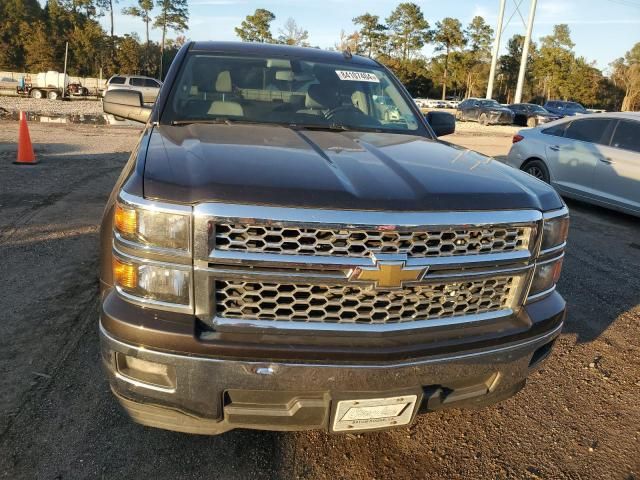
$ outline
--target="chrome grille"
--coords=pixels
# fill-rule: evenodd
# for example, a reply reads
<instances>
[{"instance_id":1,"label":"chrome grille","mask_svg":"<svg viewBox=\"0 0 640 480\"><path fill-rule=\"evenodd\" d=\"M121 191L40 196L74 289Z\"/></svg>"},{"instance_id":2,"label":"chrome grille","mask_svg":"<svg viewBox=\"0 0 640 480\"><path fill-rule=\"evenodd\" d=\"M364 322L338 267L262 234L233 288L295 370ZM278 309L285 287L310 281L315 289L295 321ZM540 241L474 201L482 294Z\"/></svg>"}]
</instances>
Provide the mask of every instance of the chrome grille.
<instances>
[{"instance_id":1,"label":"chrome grille","mask_svg":"<svg viewBox=\"0 0 640 480\"><path fill-rule=\"evenodd\" d=\"M262 225L220 223L215 226L215 249L220 250L259 253L268 253L302 255L365 257L378 253L393 254L404 254L412 258L469 255L507 252L528 249L531 243L532 227L503 225L484 227L462 227L415 230L333 229Z\"/></svg>"},{"instance_id":2,"label":"chrome grille","mask_svg":"<svg viewBox=\"0 0 640 480\"><path fill-rule=\"evenodd\" d=\"M443 283L423 284L396 290L375 289L364 286L340 285L319 285L232 280L220 280L215 282L215 292L216 316L241 319L305 322L377 324L401 323L506 310L512 307L521 277L517 276L500 276L496 277Z\"/></svg>"}]
</instances>

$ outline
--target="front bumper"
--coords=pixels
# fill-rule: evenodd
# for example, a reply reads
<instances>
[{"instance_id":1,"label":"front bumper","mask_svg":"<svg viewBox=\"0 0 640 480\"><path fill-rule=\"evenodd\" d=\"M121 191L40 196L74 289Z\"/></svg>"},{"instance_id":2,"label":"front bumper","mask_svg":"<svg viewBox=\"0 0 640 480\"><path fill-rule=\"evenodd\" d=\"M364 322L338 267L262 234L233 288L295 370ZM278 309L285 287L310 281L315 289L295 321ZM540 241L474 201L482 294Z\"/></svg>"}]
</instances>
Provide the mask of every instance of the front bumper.
<instances>
[{"instance_id":1,"label":"front bumper","mask_svg":"<svg viewBox=\"0 0 640 480\"><path fill-rule=\"evenodd\" d=\"M398 395L418 395L417 413L457 407L482 407L510 397L524 386L528 374L545 359L561 329L565 313L562 301L562 310L553 312L554 322L547 322L540 318L533 319L534 323L546 323L554 326L532 336L496 345L393 362L322 362L246 360L162 351L127 342L110 333L101 320L100 331L102 358L113 392L134 421L145 425L190 433L217 434L236 428L249 428L275 430L331 429L333 411L337 400L386 397ZM122 367L128 357L165 366L165 381L157 382ZM528 316L549 310L533 304Z\"/></svg>"}]
</instances>

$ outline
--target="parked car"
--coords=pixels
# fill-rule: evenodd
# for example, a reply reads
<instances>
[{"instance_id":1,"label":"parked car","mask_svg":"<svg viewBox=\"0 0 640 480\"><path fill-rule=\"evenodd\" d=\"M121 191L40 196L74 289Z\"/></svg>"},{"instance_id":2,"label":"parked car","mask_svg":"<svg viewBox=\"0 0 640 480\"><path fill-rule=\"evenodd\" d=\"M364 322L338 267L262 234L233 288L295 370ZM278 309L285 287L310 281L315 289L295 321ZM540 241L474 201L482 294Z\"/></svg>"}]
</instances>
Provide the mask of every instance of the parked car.
<instances>
[{"instance_id":1,"label":"parked car","mask_svg":"<svg viewBox=\"0 0 640 480\"><path fill-rule=\"evenodd\" d=\"M579 117L570 117L532 129L521 130L513 139L513 144L506 161L511 166L522 170L552 185L563 195L640 216L640 113L605 113Z\"/></svg>"},{"instance_id":2,"label":"parked car","mask_svg":"<svg viewBox=\"0 0 640 480\"><path fill-rule=\"evenodd\" d=\"M492 99L488 99L468 98L460 103L457 110L456 119L463 121L477 121L483 125L496 124L512 124L515 116L513 111Z\"/></svg>"},{"instance_id":3,"label":"parked car","mask_svg":"<svg viewBox=\"0 0 640 480\"><path fill-rule=\"evenodd\" d=\"M446 101L445 99L446 108L448 108L457 109L460 103L460 100L454 99L447 99Z\"/></svg>"},{"instance_id":4,"label":"parked car","mask_svg":"<svg viewBox=\"0 0 640 480\"><path fill-rule=\"evenodd\" d=\"M144 103L154 103L162 85L162 82L152 78L143 76L123 75L115 75L110 78L107 83L107 87L103 95L108 91L115 90L128 90L137 91L142 94Z\"/></svg>"},{"instance_id":5,"label":"parked car","mask_svg":"<svg viewBox=\"0 0 640 480\"><path fill-rule=\"evenodd\" d=\"M557 115L561 117L588 114L589 112L586 108L579 103L575 102L565 101L551 100L553 101L548 101L544 104L544 108L552 114Z\"/></svg>"},{"instance_id":6,"label":"parked car","mask_svg":"<svg viewBox=\"0 0 640 480\"><path fill-rule=\"evenodd\" d=\"M515 113L514 124L523 126L534 127L540 124L560 119L561 116L553 114L548 111L539 105L527 103L522 103L518 104L512 104L507 107Z\"/></svg>"},{"instance_id":7,"label":"parked car","mask_svg":"<svg viewBox=\"0 0 640 480\"><path fill-rule=\"evenodd\" d=\"M452 114L435 110L423 115L391 72L370 58L322 50L258 43L188 42L178 52L154 107L143 106L137 93L123 90L107 91L103 104L105 112L145 124L141 138L109 197L101 225L100 354L114 394L135 421L155 427L211 435L237 428L288 430L321 429L339 433L407 426L421 412L490 404L513 396L550 353L565 319L565 302L555 288L561 268L569 214L560 196L548 185L479 154L437 140L456 129ZM263 83L277 71L303 72L313 79L300 92L273 97ZM373 95L382 96L400 112L400 121L388 122L374 105Z\"/></svg>"}]
</instances>

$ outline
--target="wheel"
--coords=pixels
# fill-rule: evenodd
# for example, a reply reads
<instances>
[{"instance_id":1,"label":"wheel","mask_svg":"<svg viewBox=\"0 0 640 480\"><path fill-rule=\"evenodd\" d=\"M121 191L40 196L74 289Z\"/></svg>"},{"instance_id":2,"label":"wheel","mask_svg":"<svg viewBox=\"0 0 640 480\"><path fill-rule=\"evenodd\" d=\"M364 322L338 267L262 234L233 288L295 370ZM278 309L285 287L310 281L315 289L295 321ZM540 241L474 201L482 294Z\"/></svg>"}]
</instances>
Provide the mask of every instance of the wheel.
<instances>
[{"instance_id":1,"label":"wheel","mask_svg":"<svg viewBox=\"0 0 640 480\"><path fill-rule=\"evenodd\" d=\"M43 98L43 92L39 90L35 89L34 89L32 90L31 90L30 94L32 98L39 99Z\"/></svg>"},{"instance_id":2,"label":"wheel","mask_svg":"<svg viewBox=\"0 0 640 480\"><path fill-rule=\"evenodd\" d=\"M484 113L482 113L479 118L479 123L482 125L487 126L488 124L488 118L486 114Z\"/></svg>"},{"instance_id":3,"label":"wheel","mask_svg":"<svg viewBox=\"0 0 640 480\"><path fill-rule=\"evenodd\" d=\"M529 117L531 118L528 118L526 123L527 127L532 128L536 127L537 125L537 120L533 117Z\"/></svg>"},{"instance_id":4,"label":"wheel","mask_svg":"<svg viewBox=\"0 0 640 480\"><path fill-rule=\"evenodd\" d=\"M459 121L464 121L463 115L462 111L458 110L456 113L456 120Z\"/></svg>"},{"instance_id":5,"label":"wheel","mask_svg":"<svg viewBox=\"0 0 640 480\"><path fill-rule=\"evenodd\" d=\"M550 183L550 177L548 169L543 161L535 159L527 162L521 167L523 171L545 182L546 183Z\"/></svg>"},{"instance_id":6,"label":"wheel","mask_svg":"<svg viewBox=\"0 0 640 480\"><path fill-rule=\"evenodd\" d=\"M59 95L57 91L49 91L47 95L47 98L51 100L54 100L58 99Z\"/></svg>"}]
</instances>

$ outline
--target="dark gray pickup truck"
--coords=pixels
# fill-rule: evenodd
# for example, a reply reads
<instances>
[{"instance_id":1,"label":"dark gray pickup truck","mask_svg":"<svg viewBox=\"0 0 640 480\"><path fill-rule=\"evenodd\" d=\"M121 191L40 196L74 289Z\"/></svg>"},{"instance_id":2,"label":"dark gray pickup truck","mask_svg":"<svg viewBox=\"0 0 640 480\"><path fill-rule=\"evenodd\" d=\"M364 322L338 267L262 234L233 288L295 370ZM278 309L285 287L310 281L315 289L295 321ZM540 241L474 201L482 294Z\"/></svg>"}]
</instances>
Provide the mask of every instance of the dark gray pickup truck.
<instances>
[{"instance_id":1,"label":"dark gray pickup truck","mask_svg":"<svg viewBox=\"0 0 640 480\"><path fill-rule=\"evenodd\" d=\"M235 428L282 430L319 429L338 432L381 429L409 424L420 413L446 408L485 406L509 397L524 386L527 376L547 357L563 325L566 304L555 288L561 268L568 227L568 210L551 186L479 154L438 141L437 136L453 132L456 124L448 113L423 116L398 80L377 61L345 53L270 45L195 42L185 45L176 56L153 109L144 106L138 92L115 91L105 94L104 111L147 124L109 199L102 224L100 330L102 357L114 394L135 422L190 433L216 434Z\"/></svg>"}]
</instances>

